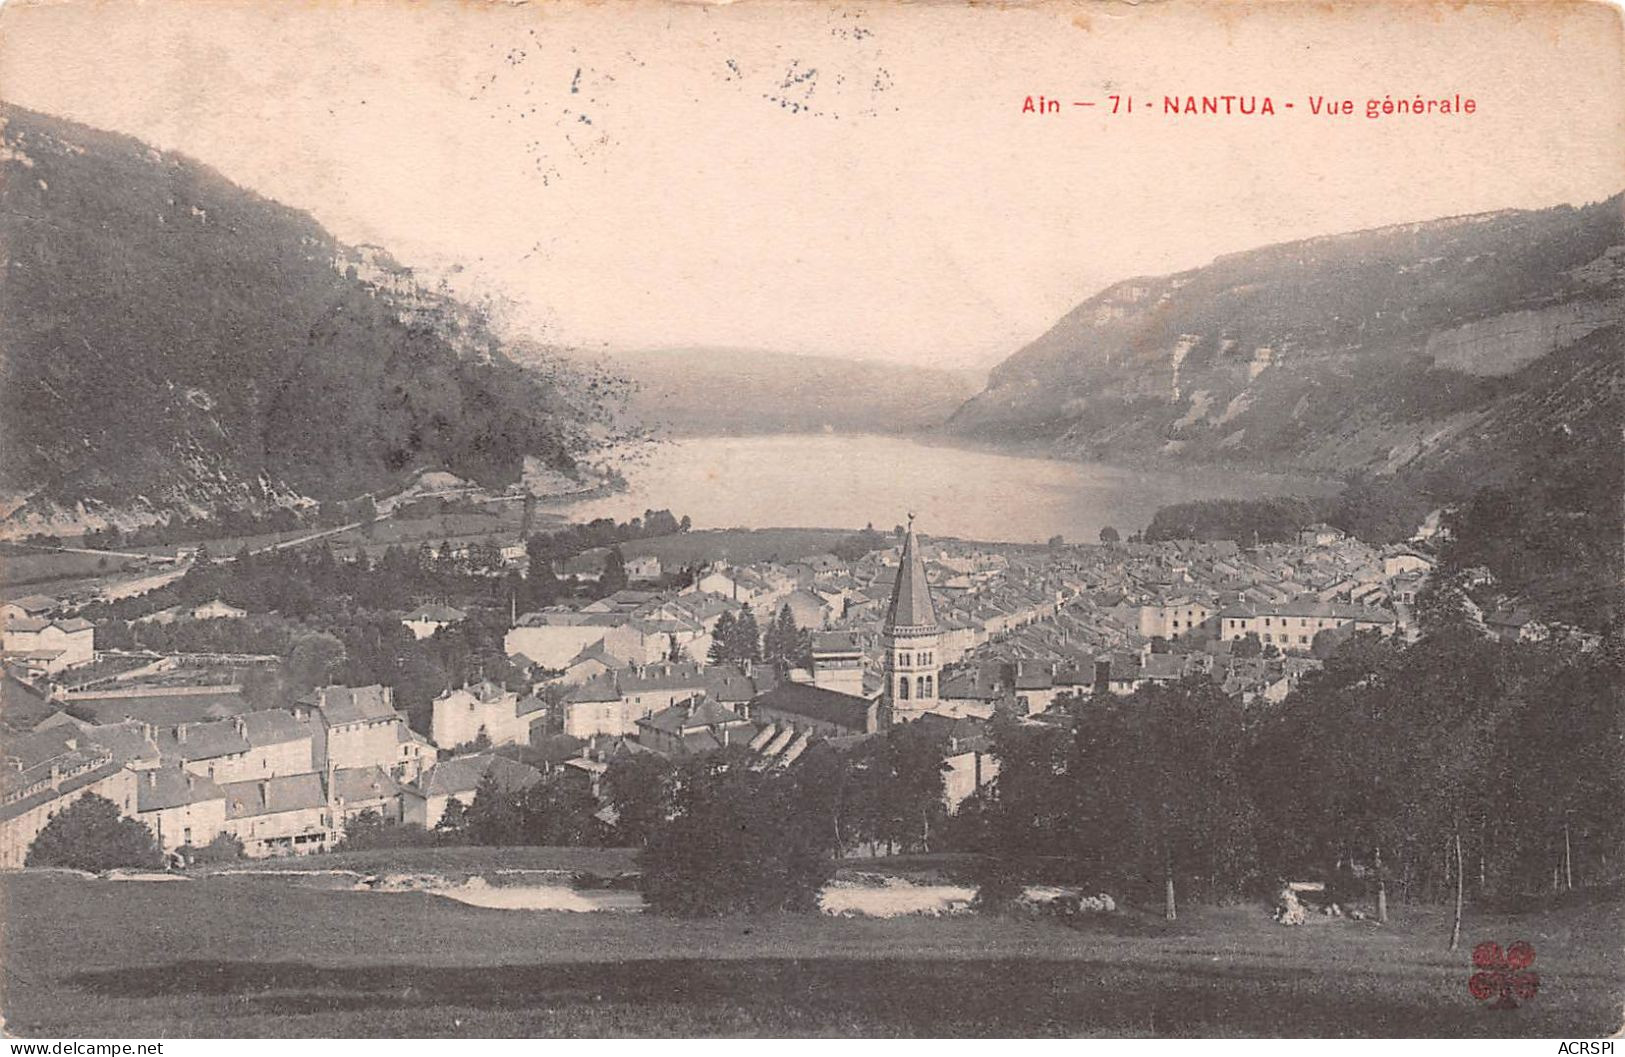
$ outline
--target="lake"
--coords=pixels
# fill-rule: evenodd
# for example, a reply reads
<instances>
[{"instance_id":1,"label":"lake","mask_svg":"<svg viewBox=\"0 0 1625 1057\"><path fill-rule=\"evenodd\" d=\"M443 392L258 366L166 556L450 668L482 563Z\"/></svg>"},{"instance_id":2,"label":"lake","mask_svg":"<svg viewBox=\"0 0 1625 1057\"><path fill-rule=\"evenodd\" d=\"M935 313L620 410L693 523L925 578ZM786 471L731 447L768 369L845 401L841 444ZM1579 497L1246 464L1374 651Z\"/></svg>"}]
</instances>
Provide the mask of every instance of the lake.
<instances>
[{"instance_id":1,"label":"lake","mask_svg":"<svg viewBox=\"0 0 1625 1057\"><path fill-rule=\"evenodd\" d=\"M1239 498L1281 494L1332 494L1337 485L1321 480L1208 468L1186 471L1148 471L1096 463L1062 461L926 443L893 436L815 434L688 438L657 444L616 465L629 484L625 491L576 502L543 502L542 508L579 520L610 516L621 521L655 508L690 517L695 528L776 527L892 528L913 511L920 529L930 535L987 541L1042 542L1057 534L1076 542L1095 542L1103 525L1115 526L1124 536L1145 526L1159 506L1196 498Z\"/></svg>"}]
</instances>

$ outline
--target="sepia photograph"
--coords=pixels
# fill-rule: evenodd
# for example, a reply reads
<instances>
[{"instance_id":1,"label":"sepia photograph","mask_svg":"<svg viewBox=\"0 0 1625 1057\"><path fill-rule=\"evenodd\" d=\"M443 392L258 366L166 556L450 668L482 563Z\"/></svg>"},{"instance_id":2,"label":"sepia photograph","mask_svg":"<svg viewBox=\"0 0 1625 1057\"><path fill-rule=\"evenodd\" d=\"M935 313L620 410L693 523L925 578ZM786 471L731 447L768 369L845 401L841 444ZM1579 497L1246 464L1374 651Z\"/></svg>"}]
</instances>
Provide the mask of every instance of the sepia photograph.
<instances>
[{"instance_id":1,"label":"sepia photograph","mask_svg":"<svg viewBox=\"0 0 1625 1057\"><path fill-rule=\"evenodd\" d=\"M370 1055L409 1039L1052 1038L1565 1040L1559 1054L1609 1055L1625 1012L1625 9L1599 0L1159 0L721 0L11 0L0 5L0 1030L12 1054L163 1055L167 1040L308 1039Z\"/></svg>"}]
</instances>

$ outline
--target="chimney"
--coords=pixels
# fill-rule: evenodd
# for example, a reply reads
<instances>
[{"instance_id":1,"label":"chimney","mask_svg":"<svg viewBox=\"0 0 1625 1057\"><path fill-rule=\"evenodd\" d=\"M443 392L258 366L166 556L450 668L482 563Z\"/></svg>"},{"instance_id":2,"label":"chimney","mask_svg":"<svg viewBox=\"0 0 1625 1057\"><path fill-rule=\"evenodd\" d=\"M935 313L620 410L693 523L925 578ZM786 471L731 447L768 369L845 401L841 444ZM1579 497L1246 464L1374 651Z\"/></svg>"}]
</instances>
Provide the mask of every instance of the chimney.
<instances>
[{"instance_id":1,"label":"chimney","mask_svg":"<svg viewBox=\"0 0 1625 1057\"><path fill-rule=\"evenodd\" d=\"M148 788L156 788L157 782L157 774L156 770L146 772Z\"/></svg>"},{"instance_id":2,"label":"chimney","mask_svg":"<svg viewBox=\"0 0 1625 1057\"><path fill-rule=\"evenodd\" d=\"M262 807L269 808L269 783L266 779L259 782L259 791Z\"/></svg>"},{"instance_id":3,"label":"chimney","mask_svg":"<svg viewBox=\"0 0 1625 1057\"><path fill-rule=\"evenodd\" d=\"M195 789L195 776L189 772L186 775L186 783L189 793Z\"/></svg>"},{"instance_id":4,"label":"chimney","mask_svg":"<svg viewBox=\"0 0 1625 1057\"><path fill-rule=\"evenodd\" d=\"M186 725L184 722L177 725L176 730L176 739L178 743L185 744L186 740Z\"/></svg>"}]
</instances>

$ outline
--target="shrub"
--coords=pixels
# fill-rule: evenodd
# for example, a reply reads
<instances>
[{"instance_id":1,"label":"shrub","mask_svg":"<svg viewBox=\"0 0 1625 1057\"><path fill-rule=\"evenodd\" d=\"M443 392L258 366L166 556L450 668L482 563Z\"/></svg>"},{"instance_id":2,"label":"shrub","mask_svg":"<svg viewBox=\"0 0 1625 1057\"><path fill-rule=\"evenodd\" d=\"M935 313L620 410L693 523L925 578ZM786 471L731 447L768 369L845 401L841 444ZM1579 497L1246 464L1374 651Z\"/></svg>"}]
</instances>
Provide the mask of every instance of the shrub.
<instances>
[{"instance_id":1,"label":"shrub","mask_svg":"<svg viewBox=\"0 0 1625 1057\"><path fill-rule=\"evenodd\" d=\"M229 833L220 833L207 844L199 847L184 846L180 851L183 858L188 864L207 864L239 861L243 856L244 848L240 839Z\"/></svg>"},{"instance_id":2,"label":"shrub","mask_svg":"<svg viewBox=\"0 0 1625 1057\"><path fill-rule=\"evenodd\" d=\"M431 846L436 843L436 834L415 823L398 823L380 816L376 811L367 810L344 822L344 836L335 851L357 851L381 848L394 848Z\"/></svg>"},{"instance_id":3,"label":"shrub","mask_svg":"<svg viewBox=\"0 0 1625 1057\"><path fill-rule=\"evenodd\" d=\"M1005 913L1013 909L1025 889L1019 865L1001 858L986 857L978 861L972 875L977 885L977 891L972 903L972 908L983 913Z\"/></svg>"},{"instance_id":4,"label":"shrub","mask_svg":"<svg viewBox=\"0 0 1625 1057\"><path fill-rule=\"evenodd\" d=\"M160 868L163 858L150 830L140 822L122 817L117 806L112 801L95 794L87 794L51 819L32 843L24 864L31 867L62 867L97 872L118 868Z\"/></svg>"}]
</instances>

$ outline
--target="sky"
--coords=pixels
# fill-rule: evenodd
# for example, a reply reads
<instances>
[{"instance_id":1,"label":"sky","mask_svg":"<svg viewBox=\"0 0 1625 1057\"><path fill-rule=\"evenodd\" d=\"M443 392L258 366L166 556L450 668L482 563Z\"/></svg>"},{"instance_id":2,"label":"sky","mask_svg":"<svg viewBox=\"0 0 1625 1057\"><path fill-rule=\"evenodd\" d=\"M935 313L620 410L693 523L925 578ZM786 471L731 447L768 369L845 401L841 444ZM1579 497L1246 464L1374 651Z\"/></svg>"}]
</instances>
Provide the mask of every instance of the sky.
<instances>
[{"instance_id":1,"label":"sky","mask_svg":"<svg viewBox=\"0 0 1625 1057\"><path fill-rule=\"evenodd\" d=\"M1059 4L968 6L951 3L530 3L237 0L13 1L0 10L0 98L182 152L268 197L309 212L343 242L377 244L431 274L454 273L460 293L499 298L508 331L554 344L611 349L723 346L980 368L1006 357L1092 293L1123 278L1195 267L1223 253L1295 238L1481 211L1595 201L1625 189L1625 54L1617 9L1598 4ZM1270 97L1275 116L1164 115L1164 95ZM1365 118L1366 98L1455 98L1474 98L1474 114ZM1355 100L1354 116L1311 114L1310 97ZM1061 100L1061 114L1023 113L1027 96ZM1135 98L1135 113L1109 113L1111 93Z\"/></svg>"}]
</instances>

